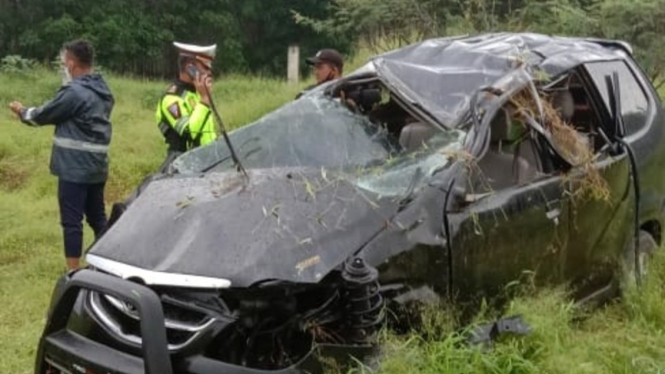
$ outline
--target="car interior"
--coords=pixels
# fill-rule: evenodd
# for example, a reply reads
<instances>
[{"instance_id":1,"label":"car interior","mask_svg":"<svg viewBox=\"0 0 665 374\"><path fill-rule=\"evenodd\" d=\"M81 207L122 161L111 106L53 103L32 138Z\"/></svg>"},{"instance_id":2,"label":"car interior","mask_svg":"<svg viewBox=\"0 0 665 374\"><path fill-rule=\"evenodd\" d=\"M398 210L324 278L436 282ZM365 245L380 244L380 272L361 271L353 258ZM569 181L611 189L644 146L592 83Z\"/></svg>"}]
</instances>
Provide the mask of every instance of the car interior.
<instances>
[{"instance_id":1,"label":"car interior","mask_svg":"<svg viewBox=\"0 0 665 374\"><path fill-rule=\"evenodd\" d=\"M405 152L412 152L422 147L424 143L439 131L436 127L418 119L418 115L410 110L408 106L400 102L399 98L392 94L375 78L364 80L346 82L332 90L332 96L340 99L351 111L367 116L371 122L386 130L394 140L396 145Z\"/></svg>"},{"instance_id":2,"label":"car interior","mask_svg":"<svg viewBox=\"0 0 665 374\"><path fill-rule=\"evenodd\" d=\"M564 172L565 170L552 165L549 154L539 151L537 135L535 131L529 131L525 125L518 126L521 132L518 136L511 134L511 123L514 127L515 119L509 114L515 110L508 105L497 112L490 125L490 137L488 149L477 163L471 167L468 190L474 194L481 194L529 183L543 176ZM601 124L599 112L593 102L592 97L579 72L574 71L554 84L541 90L542 98L548 101L564 123L571 125L576 131L580 141L591 148L593 154L597 155L607 142L600 135L599 129Z\"/></svg>"},{"instance_id":3,"label":"car interior","mask_svg":"<svg viewBox=\"0 0 665 374\"><path fill-rule=\"evenodd\" d=\"M539 140L536 131L530 131L528 126L517 122L512 113L515 109L507 103L494 117L490 125L490 139L486 152L470 168L468 189L473 194L482 194L529 183L541 177L566 171L552 163L550 154L542 150L543 139ZM378 126L385 128L403 152L413 152L420 148L439 130L434 126L424 121L397 97L393 95L376 79L366 79L358 81L349 81L333 89L332 96L340 98L349 109L357 113L365 115ZM598 131L602 123L600 113L592 98L592 93L585 82L581 71L574 70L540 90L542 99L547 100L563 121L573 127L582 142L590 147L593 154L599 153L603 146L607 143ZM515 128L519 128L519 133L515 135Z\"/></svg>"}]
</instances>

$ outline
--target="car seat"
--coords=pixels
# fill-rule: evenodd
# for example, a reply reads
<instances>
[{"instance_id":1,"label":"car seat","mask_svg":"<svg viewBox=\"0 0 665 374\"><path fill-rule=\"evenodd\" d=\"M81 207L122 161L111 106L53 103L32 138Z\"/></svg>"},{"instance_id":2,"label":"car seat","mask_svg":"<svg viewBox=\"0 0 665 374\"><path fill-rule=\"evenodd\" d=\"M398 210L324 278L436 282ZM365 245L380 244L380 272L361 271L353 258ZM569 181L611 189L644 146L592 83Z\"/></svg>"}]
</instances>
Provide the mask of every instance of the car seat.
<instances>
[{"instance_id":1,"label":"car seat","mask_svg":"<svg viewBox=\"0 0 665 374\"><path fill-rule=\"evenodd\" d=\"M509 131L510 119L502 109L495 117L490 125L490 144L486 153L477 164L480 173L474 187L483 189L498 190L525 183L533 179L538 173L537 159L529 139L520 142L518 148L511 144ZM529 156L524 158L523 154Z\"/></svg>"},{"instance_id":2,"label":"car seat","mask_svg":"<svg viewBox=\"0 0 665 374\"><path fill-rule=\"evenodd\" d=\"M399 142L402 147L407 153L415 150L422 146L426 141L434 135L438 130L431 125L423 122L415 121L417 122L412 122L403 127L400 133Z\"/></svg>"}]
</instances>

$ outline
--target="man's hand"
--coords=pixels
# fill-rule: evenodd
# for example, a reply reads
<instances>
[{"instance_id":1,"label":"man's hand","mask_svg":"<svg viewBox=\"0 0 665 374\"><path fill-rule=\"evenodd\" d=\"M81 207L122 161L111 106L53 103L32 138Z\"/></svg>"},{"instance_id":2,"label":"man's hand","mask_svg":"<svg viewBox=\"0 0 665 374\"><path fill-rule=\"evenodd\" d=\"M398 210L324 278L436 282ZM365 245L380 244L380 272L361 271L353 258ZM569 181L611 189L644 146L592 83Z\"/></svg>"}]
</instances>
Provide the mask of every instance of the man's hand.
<instances>
[{"instance_id":1,"label":"man's hand","mask_svg":"<svg viewBox=\"0 0 665 374\"><path fill-rule=\"evenodd\" d=\"M20 114L24 107L23 107L22 103L21 103L17 101L12 101L9 106L12 112L15 113L20 119Z\"/></svg>"},{"instance_id":2,"label":"man's hand","mask_svg":"<svg viewBox=\"0 0 665 374\"><path fill-rule=\"evenodd\" d=\"M212 89L212 79L209 75L203 74L197 73L197 74L194 80L194 84L197 91L201 97L201 102L207 105L210 105L211 97L210 99L209 93Z\"/></svg>"}]
</instances>

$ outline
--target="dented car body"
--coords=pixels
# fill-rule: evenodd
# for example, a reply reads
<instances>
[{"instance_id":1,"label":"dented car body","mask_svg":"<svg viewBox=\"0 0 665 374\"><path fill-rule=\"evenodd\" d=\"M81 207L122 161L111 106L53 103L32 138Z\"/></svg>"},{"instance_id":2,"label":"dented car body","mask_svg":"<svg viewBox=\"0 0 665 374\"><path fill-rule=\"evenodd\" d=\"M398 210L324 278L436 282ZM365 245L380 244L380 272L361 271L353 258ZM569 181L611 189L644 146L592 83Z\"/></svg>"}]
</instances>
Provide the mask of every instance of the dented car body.
<instances>
[{"instance_id":1,"label":"dented car body","mask_svg":"<svg viewBox=\"0 0 665 374\"><path fill-rule=\"evenodd\" d=\"M231 132L230 139L249 176L237 172L228 148L222 141L189 152L177 158L168 174L156 176L145 184L117 221L87 252L88 268L65 276L58 282L37 357L36 373L110 372L119 373L200 373L317 372L329 358L373 358L375 337L389 315L395 315L416 303L456 302L469 303L500 294L503 288L529 271L538 284L568 284L579 301L611 293L638 232L645 232L660 244L665 192L659 169L665 160L663 114L659 97L632 58L629 45L613 41L551 37L533 34L494 34L480 36L429 40L375 57L367 65L347 77L318 88L252 124ZM557 121L571 125L567 133L556 129L549 108L556 110ZM528 104L521 105L518 97L527 97Z\"/></svg>"}]
</instances>

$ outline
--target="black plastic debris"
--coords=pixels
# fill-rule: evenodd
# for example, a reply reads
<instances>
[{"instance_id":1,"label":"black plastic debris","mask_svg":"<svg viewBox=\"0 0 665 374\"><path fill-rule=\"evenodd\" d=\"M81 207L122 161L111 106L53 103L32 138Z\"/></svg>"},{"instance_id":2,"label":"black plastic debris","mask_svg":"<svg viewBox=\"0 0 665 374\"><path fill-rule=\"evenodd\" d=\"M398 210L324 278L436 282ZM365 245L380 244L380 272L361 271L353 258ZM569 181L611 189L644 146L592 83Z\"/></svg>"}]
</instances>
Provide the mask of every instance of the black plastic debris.
<instances>
[{"instance_id":1,"label":"black plastic debris","mask_svg":"<svg viewBox=\"0 0 665 374\"><path fill-rule=\"evenodd\" d=\"M524 321L521 315L500 318L497 321L480 325L473 329L469 334L467 341L470 345L477 345L486 346L497 341L501 336L524 336L530 334L532 331L531 327Z\"/></svg>"}]
</instances>

